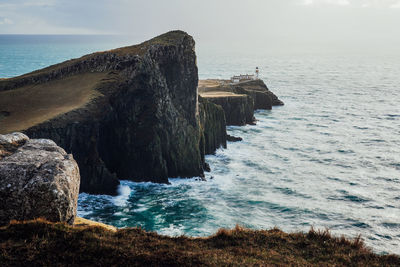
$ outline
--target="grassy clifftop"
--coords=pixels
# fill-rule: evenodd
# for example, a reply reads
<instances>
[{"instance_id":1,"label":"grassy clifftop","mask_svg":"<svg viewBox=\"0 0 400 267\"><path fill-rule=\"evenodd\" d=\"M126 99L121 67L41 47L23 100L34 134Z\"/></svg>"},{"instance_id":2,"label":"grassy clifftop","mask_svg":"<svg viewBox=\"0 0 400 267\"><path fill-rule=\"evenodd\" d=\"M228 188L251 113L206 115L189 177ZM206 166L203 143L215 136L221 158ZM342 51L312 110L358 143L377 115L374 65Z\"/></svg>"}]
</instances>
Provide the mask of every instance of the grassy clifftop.
<instances>
[{"instance_id":1,"label":"grassy clifftop","mask_svg":"<svg viewBox=\"0 0 400 267\"><path fill-rule=\"evenodd\" d=\"M317 232L312 230L307 234L300 233L288 234L276 229L265 231L255 231L237 227L232 230L220 230L213 236L206 238L171 237L161 236L155 233L148 233L140 229L121 229L116 232L106 230L101 227L73 227L62 224L53 224L40 220L21 223L13 223L6 227L0 228L0 263L4 266L12 265L19 266L49 266L60 265L83 266L93 265L100 266L211 266L361 266L400 266L400 257L392 255L382 256L373 253L365 247L360 239L350 241L344 238L334 238L327 232Z\"/></svg>"},{"instance_id":2,"label":"grassy clifftop","mask_svg":"<svg viewBox=\"0 0 400 267\"><path fill-rule=\"evenodd\" d=\"M111 61L118 61L114 58L119 58L120 64L124 64L124 57L128 57L143 56L152 46L179 46L188 35L184 32L180 31L172 31L156 37L137 45L129 46L91 54L75 59L70 60L17 77L6 79L0 79L0 133L9 133L15 131L22 131L63 114L82 107L91 100L101 95L96 89L112 78L116 78L119 71L115 70L109 75L110 70L107 66L112 65Z\"/></svg>"},{"instance_id":3,"label":"grassy clifftop","mask_svg":"<svg viewBox=\"0 0 400 267\"><path fill-rule=\"evenodd\" d=\"M2 84L13 82L20 79L34 76L46 74L50 72L56 71L60 69L69 67L84 61L88 61L95 60L99 56L107 54L114 54L118 56L132 55L136 55L140 56L144 55L151 46L155 46L159 45L164 46L175 46L180 45L183 39L188 37L186 32L176 30L178 31L171 31L161 35L139 44L130 46L123 47L106 51L97 52L73 59L57 64L38 70L17 77L11 78L0 78L0 92Z\"/></svg>"}]
</instances>

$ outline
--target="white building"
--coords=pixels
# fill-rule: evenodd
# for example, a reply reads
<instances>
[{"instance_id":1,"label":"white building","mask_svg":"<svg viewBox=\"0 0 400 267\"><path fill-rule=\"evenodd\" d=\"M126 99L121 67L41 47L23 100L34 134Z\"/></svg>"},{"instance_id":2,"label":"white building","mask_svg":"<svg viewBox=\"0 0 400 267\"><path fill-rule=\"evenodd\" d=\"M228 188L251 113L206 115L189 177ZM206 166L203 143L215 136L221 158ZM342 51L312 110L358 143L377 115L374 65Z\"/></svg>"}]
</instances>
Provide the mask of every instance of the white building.
<instances>
[{"instance_id":1,"label":"white building","mask_svg":"<svg viewBox=\"0 0 400 267\"><path fill-rule=\"evenodd\" d=\"M253 75L246 74L244 75L236 75L232 77L231 78L231 82L234 83L238 83L240 82L254 80L259 79L259 69L257 66L255 73L257 74Z\"/></svg>"},{"instance_id":2,"label":"white building","mask_svg":"<svg viewBox=\"0 0 400 267\"><path fill-rule=\"evenodd\" d=\"M238 82L254 80L255 79L255 75L252 75L246 74L244 75L238 75L231 77L231 82L234 83L238 83Z\"/></svg>"}]
</instances>

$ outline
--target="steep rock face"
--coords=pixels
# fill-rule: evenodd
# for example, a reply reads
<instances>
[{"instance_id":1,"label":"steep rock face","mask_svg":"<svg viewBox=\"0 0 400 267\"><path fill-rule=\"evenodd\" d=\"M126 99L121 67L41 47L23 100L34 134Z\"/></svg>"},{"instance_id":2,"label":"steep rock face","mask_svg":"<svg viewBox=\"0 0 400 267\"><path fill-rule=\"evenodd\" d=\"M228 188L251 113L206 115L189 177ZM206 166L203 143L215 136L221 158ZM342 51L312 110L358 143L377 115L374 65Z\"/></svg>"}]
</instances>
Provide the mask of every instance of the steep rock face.
<instances>
[{"instance_id":1,"label":"steep rock face","mask_svg":"<svg viewBox=\"0 0 400 267\"><path fill-rule=\"evenodd\" d=\"M25 135L21 133L15 133L7 135L0 135L0 225L8 224L10 220L29 220L37 218L44 218L50 221L57 222L66 222L72 224L76 216L77 202L78 198L80 178L78 166L72 156L67 154L64 150L56 145L53 141L44 139L30 139Z\"/></svg>"},{"instance_id":2,"label":"steep rock face","mask_svg":"<svg viewBox=\"0 0 400 267\"><path fill-rule=\"evenodd\" d=\"M201 143L201 147L205 151L201 154L213 154L217 149L221 147L226 148L227 144L226 121L224 111L222 107L215 104L201 97L199 97L200 120L203 134L202 137L204 141Z\"/></svg>"},{"instance_id":3,"label":"steep rock face","mask_svg":"<svg viewBox=\"0 0 400 267\"><path fill-rule=\"evenodd\" d=\"M207 98L207 100L222 107L224 111L227 125L231 125L242 126L248 124L253 124L255 120L254 115L254 101L252 97L246 94L240 95L235 95L215 96Z\"/></svg>"},{"instance_id":4,"label":"steep rock face","mask_svg":"<svg viewBox=\"0 0 400 267\"><path fill-rule=\"evenodd\" d=\"M270 91L262 80L256 80L246 81L234 84L227 80L201 80L199 83L199 94L204 98L220 106L224 109L227 125L237 125L254 124L255 119L254 116L254 110L259 109L272 109L272 106L283 105L283 103L275 94Z\"/></svg>"},{"instance_id":5,"label":"steep rock face","mask_svg":"<svg viewBox=\"0 0 400 267\"><path fill-rule=\"evenodd\" d=\"M274 93L270 91L262 79L258 80L249 81L233 85L233 91L237 93L247 94L253 97L254 101L254 109L270 109L274 106L280 106L285 104L280 100L278 98Z\"/></svg>"},{"instance_id":6,"label":"steep rock face","mask_svg":"<svg viewBox=\"0 0 400 267\"><path fill-rule=\"evenodd\" d=\"M6 95L13 91L26 90L26 86L34 84L34 88L28 90L39 90L41 86L50 82L63 84L67 79L71 85L78 84L83 79L97 79L91 88L87 89L90 100L78 107L26 128L20 127L29 137L52 139L69 153L73 153L81 169L81 192L114 194L119 183L118 179L129 179L135 181L147 181L167 183L169 177L190 177L203 175L204 157L200 148L201 136L198 114L197 85L198 81L194 40L184 32L176 31L165 34L139 45L93 54L69 61L19 77L0 82L0 94ZM41 119L36 117L22 125ZM3 127L3 132L11 130Z\"/></svg>"}]
</instances>

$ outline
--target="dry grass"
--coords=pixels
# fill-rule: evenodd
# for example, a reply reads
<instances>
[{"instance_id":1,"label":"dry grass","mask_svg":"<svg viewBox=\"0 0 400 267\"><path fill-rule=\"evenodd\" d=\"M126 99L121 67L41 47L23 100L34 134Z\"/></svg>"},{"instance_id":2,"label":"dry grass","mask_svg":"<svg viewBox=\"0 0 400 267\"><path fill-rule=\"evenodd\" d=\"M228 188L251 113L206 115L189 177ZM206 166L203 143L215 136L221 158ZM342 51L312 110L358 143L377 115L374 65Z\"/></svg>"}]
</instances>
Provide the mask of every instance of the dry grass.
<instances>
[{"instance_id":1,"label":"dry grass","mask_svg":"<svg viewBox=\"0 0 400 267\"><path fill-rule=\"evenodd\" d=\"M247 97L247 95L241 94L236 94L232 92L218 91L209 91L211 92L207 92L199 93L200 96L206 98L210 98L227 97Z\"/></svg>"},{"instance_id":2,"label":"dry grass","mask_svg":"<svg viewBox=\"0 0 400 267\"><path fill-rule=\"evenodd\" d=\"M199 80L198 87L200 88L209 87L217 87L222 85L229 84L230 82L230 80L226 80L212 79L208 79L204 80Z\"/></svg>"},{"instance_id":3,"label":"dry grass","mask_svg":"<svg viewBox=\"0 0 400 267\"><path fill-rule=\"evenodd\" d=\"M89 220L80 217L76 217L75 221L73 226L76 227L81 227L96 226L104 228L111 231L116 232L117 230L117 228L110 225L105 224Z\"/></svg>"},{"instance_id":4,"label":"dry grass","mask_svg":"<svg viewBox=\"0 0 400 267\"><path fill-rule=\"evenodd\" d=\"M58 80L51 81L47 83L36 85L30 85L12 90L0 92L0 112L9 114L6 116L0 116L0 134L23 130L55 117L59 115L83 106L96 96L101 94L95 90L96 87L107 74L101 73L87 73L73 76Z\"/></svg>"},{"instance_id":5,"label":"dry grass","mask_svg":"<svg viewBox=\"0 0 400 267\"><path fill-rule=\"evenodd\" d=\"M169 46L179 45L182 38L187 36L185 32L179 31L171 31L144 42L140 44L125 47L104 51L97 52L73 59L57 64L38 70L17 77L9 78L4 78L0 79L1 82L11 82L18 79L23 78L35 76L48 73L56 70L72 66L82 61L89 61L98 56L104 54L108 53L112 53L120 56L131 55L137 55L141 56L146 53L150 46L156 45L160 45Z\"/></svg>"},{"instance_id":6,"label":"dry grass","mask_svg":"<svg viewBox=\"0 0 400 267\"><path fill-rule=\"evenodd\" d=\"M102 73L85 73L36 85L29 85L9 90L0 91L0 134L24 130L62 114L81 107L88 103L91 99L99 95L95 88L107 74ZM5 79L0 79L0 87L10 85L21 79L38 76L49 73L53 71L72 66L82 61L89 61L101 54L110 53L122 56L128 55L142 55L147 52L150 46L157 45L172 46L180 45L183 38L187 38L187 34L181 31L174 31L159 36L138 45L130 46L107 51L90 54L77 59L70 60L17 77Z\"/></svg>"},{"instance_id":7,"label":"dry grass","mask_svg":"<svg viewBox=\"0 0 400 267\"><path fill-rule=\"evenodd\" d=\"M22 223L14 222L9 225L0 229L0 261L3 266L53 266L58 265L81 266L208 266L400 266L400 258L394 255L388 256L376 255L366 248L360 239L350 240L332 237L328 231L318 231L312 230L306 234L300 233L288 234L276 229L265 231L255 231L237 227L232 230L221 229L213 236L206 238L189 238L184 236L173 238L159 235L155 233L149 233L137 228L123 229L113 232L100 227L73 227L63 224L53 224L40 220Z\"/></svg>"},{"instance_id":8,"label":"dry grass","mask_svg":"<svg viewBox=\"0 0 400 267\"><path fill-rule=\"evenodd\" d=\"M231 81L225 80L209 79L207 80L199 80L198 88L198 92L201 97L208 98L232 97L242 97L247 95L241 94L237 94L233 92L232 93L232 89L229 85Z\"/></svg>"}]
</instances>

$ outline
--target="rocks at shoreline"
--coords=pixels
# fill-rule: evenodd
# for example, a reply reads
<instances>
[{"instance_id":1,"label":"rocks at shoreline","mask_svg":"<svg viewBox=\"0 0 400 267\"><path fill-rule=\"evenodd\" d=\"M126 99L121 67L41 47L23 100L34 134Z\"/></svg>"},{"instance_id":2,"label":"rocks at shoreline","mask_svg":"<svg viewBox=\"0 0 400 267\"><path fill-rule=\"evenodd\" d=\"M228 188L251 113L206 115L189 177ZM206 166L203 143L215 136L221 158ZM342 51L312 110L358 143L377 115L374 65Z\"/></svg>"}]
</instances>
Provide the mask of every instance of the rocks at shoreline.
<instances>
[{"instance_id":1,"label":"rocks at shoreline","mask_svg":"<svg viewBox=\"0 0 400 267\"><path fill-rule=\"evenodd\" d=\"M254 111L258 109L265 109L270 110L274 106L280 106L284 104L275 94L271 92L262 80L256 80L246 81L235 84L233 84L225 80L203 80L199 82L199 94L204 98L222 107L225 113L226 121L227 125L231 125L242 126L248 124L252 125L255 124Z\"/></svg>"},{"instance_id":2,"label":"rocks at shoreline","mask_svg":"<svg viewBox=\"0 0 400 267\"><path fill-rule=\"evenodd\" d=\"M251 95L254 100L254 109L265 109L270 110L274 106L281 106L285 104L280 100L274 93L270 91L266 85L263 80L259 79L260 80L254 80L243 82L236 84L231 85L235 93L241 93Z\"/></svg>"},{"instance_id":3,"label":"rocks at shoreline","mask_svg":"<svg viewBox=\"0 0 400 267\"><path fill-rule=\"evenodd\" d=\"M227 135L227 141L234 142L239 142L243 140L241 137L237 137L229 135Z\"/></svg>"},{"instance_id":4,"label":"rocks at shoreline","mask_svg":"<svg viewBox=\"0 0 400 267\"><path fill-rule=\"evenodd\" d=\"M76 216L77 203L79 191L80 176L78 166L72 156L68 154L61 148L56 145L53 141L45 139L30 139L25 135L21 133L13 133L6 135L0 135L0 225L6 225L12 220L18 220L20 221L41 218L54 222L65 222L72 224Z\"/></svg>"}]
</instances>

